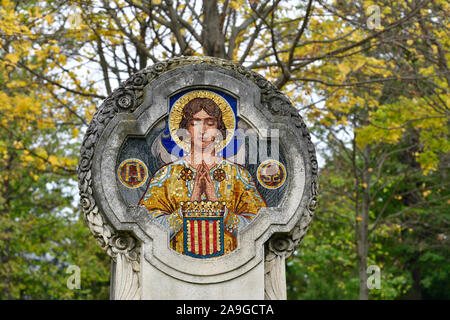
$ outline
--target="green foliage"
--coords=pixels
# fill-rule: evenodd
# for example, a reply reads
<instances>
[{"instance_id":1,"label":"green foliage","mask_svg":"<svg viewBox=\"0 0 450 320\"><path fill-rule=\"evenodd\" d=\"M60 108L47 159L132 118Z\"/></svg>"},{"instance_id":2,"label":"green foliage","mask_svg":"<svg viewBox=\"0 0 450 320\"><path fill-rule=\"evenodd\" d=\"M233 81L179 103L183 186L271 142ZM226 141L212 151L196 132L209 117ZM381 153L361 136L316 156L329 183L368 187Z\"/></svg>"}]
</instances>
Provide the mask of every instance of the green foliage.
<instances>
[{"instance_id":1,"label":"green foliage","mask_svg":"<svg viewBox=\"0 0 450 320\"><path fill-rule=\"evenodd\" d=\"M382 180L374 181L373 189L381 189L371 208L369 230L373 227L380 211L384 211L385 221L372 232L369 238L369 253L367 265L377 265L381 272L381 288L369 290L370 299L448 299L450 267L448 262L449 248L447 235L449 231L449 195L447 186L448 168L439 168L435 173L424 175L411 150L391 156L384 166L385 170ZM307 235L293 257L287 262L288 294L289 299L358 299L359 279L356 261L354 201L351 172L345 171L352 168L338 155L329 155L319 177L321 187L319 206ZM397 147L403 148L407 140ZM407 172L407 176L398 174Z\"/></svg>"},{"instance_id":2,"label":"green foliage","mask_svg":"<svg viewBox=\"0 0 450 320\"><path fill-rule=\"evenodd\" d=\"M51 98L54 88L45 85L17 65L23 62L29 70L45 72L49 64L41 58L59 50L47 39L34 40L40 32L33 33L34 25L46 20L36 3L24 2L17 6L9 1L2 1L0 8L1 17L0 22L0 106L0 299L108 299L109 261L95 243L91 241L89 232L82 220L73 195L77 185L74 179L79 143L70 141L74 127L74 115L54 106ZM65 272L70 265L77 265L81 271L81 290L68 290L67 280L70 275ZM60 92L55 97L62 99L64 94Z\"/></svg>"}]
</instances>

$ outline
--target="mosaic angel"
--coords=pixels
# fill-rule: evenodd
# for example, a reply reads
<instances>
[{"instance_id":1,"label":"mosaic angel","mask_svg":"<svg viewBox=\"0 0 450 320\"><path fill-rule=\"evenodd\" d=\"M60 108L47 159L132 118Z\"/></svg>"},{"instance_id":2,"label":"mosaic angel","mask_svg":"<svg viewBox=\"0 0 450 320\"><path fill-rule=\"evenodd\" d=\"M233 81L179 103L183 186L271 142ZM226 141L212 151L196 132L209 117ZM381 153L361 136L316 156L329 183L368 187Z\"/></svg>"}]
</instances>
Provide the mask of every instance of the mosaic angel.
<instances>
[{"instance_id":1,"label":"mosaic angel","mask_svg":"<svg viewBox=\"0 0 450 320\"><path fill-rule=\"evenodd\" d=\"M155 220L170 229L170 247L178 252L201 258L210 257L229 253L237 247L237 232L252 221L261 207L266 207L266 203L258 191L251 175L245 168L218 155L218 151L230 141L234 127L234 113L220 96L209 91L190 91L172 107L169 117L169 125L172 138L188 153L179 159L164 166L155 172L144 195L139 204L146 207Z\"/></svg>"}]
</instances>

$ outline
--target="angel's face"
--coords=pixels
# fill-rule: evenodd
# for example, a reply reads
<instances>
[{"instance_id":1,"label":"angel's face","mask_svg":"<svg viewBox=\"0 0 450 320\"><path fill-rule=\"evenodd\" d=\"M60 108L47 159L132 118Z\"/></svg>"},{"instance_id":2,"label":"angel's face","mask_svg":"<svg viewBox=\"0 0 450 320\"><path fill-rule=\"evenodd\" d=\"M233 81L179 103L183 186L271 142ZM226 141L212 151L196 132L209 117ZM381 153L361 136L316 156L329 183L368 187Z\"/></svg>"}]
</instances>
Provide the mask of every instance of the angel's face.
<instances>
[{"instance_id":1,"label":"angel's face","mask_svg":"<svg viewBox=\"0 0 450 320\"><path fill-rule=\"evenodd\" d=\"M191 139L191 146L198 150L203 150L212 144L213 144L216 139L216 136L218 132L218 126L217 119L207 113L203 109L195 114L189 122L187 126L187 131L189 132Z\"/></svg>"}]
</instances>

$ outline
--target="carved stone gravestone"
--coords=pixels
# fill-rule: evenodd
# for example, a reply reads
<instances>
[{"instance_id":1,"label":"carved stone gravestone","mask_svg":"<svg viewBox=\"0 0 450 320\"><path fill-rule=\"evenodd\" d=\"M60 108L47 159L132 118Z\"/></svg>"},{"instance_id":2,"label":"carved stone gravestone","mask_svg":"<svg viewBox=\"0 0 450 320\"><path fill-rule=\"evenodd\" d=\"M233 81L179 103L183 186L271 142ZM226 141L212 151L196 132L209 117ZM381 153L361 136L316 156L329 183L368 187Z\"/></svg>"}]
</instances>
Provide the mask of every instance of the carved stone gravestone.
<instances>
[{"instance_id":1,"label":"carved stone gravestone","mask_svg":"<svg viewBox=\"0 0 450 320\"><path fill-rule=\"evenodd\" d=\"M142 70L120 85L102 104L92 119L83 141L78 171L81 202L86 222L100 245L112 259L111 299L286 299L285 259L291 255L307 231L316 207L318 185L316 156L309 132L297 111L286 97L262 76L230 61L207 57L172 58Z\"/></svg>"}]
</instances>

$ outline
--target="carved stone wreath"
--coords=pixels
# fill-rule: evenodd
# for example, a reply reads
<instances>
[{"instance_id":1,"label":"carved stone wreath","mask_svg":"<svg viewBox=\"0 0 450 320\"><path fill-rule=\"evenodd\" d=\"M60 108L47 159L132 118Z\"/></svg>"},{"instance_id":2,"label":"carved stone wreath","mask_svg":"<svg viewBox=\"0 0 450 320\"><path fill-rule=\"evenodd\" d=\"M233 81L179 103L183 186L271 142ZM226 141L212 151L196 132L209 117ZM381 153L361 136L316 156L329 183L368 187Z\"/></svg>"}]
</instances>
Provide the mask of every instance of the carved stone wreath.
<instances>
[{"instance_id":1,"label":"carved stone wreath","mask_svg":"<svg viewBox=\"0 0 450 320\"><path fill-rule=\"evenodd\" d=\"M123 254L133 268L134 272L139 272L139 242L130 234L118 232L114 229L100 210L93 196L91 168L95 147L104 130L113 117L119 113L130 113L143 103L144 87L167 71L184 66L196 64L206 64L237 72L257 85L261 91L261 102L273 115L285 117L300 130L307 143L307 147L312 170L312 178L309 188L309 198L307 207L301 218L290 233L284 234L275 234L266 244L266 262L278 257L288 258L293 252L306 233L317 205L318 185L318 168L314 145L312 144L310 134L302 118L286 97L272 84L259 74L231 61L209 57L185 57L170 59L159 63L140 71L124 82L104 101L93 117L82 143L78 171L80 202L87 225L100 245L112 259L116 259L118 253Z\"/></svg>"}]
</instances>

